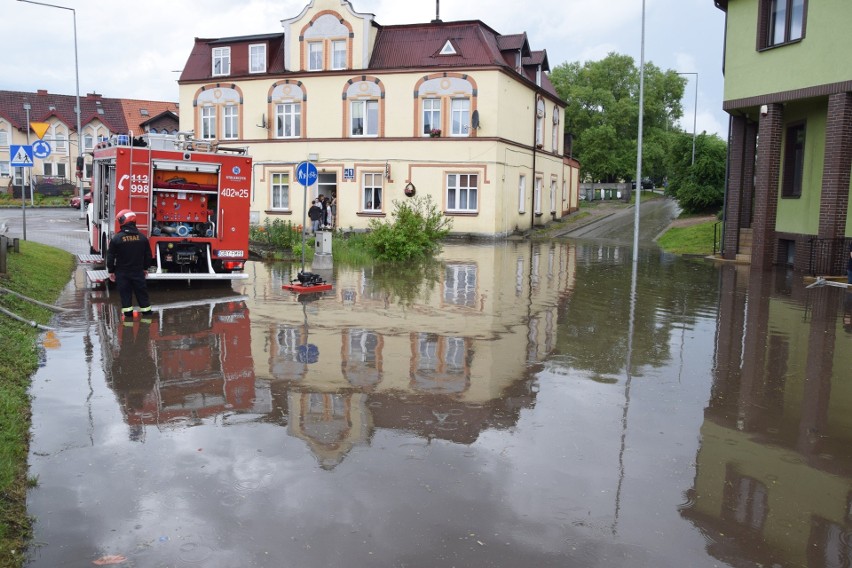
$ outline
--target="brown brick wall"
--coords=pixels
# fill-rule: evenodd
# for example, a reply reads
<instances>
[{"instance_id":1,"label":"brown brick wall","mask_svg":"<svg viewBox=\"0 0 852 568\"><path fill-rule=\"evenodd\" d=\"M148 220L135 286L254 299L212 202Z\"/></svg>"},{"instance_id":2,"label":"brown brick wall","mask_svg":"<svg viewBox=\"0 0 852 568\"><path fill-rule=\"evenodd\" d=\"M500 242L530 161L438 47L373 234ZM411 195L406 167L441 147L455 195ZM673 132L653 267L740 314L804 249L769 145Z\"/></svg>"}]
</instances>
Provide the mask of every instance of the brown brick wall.
<instances>
[{"instance_id":1,"label":"brown brick wall","mask_svg":"<svg viewBox=\"0 0 852 568\"><path fill-rule=\"evenodd\" d=\"M767 105L767 115L761 117L758 128L759 141L755 175L755 186L752 258L752 267L757 268L770 268L777 258L777 246L775 232L778 196L778 189L783 127L783 104L776 103Z\"/></svg>"},{"instance_id":2,"label":"brown brick wall","mask_svg":"<svg viewBox=\"0 0 852 568\"><path fill-rule=\"evenodd\" d=\"M744 159L746 118L734 115L731 119L731 132L729 142L729 155L727 193L725 203L725 229L722 247L723 258L730 260L735 259L738 250L739 234L742 213L741 207L743 188L743 167Z\"/></svg>"}]
</instances>

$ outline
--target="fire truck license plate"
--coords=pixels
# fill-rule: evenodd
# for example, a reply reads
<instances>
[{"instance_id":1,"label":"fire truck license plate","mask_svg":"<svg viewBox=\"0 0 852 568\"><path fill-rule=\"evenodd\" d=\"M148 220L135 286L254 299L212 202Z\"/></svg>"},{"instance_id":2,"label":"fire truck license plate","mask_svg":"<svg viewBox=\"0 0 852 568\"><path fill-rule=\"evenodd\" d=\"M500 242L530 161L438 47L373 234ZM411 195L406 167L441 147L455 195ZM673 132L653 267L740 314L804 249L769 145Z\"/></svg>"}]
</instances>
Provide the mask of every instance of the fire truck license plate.
<instances>
[{"instance_id":1,"label":"fire truck license plate","mask_svg":"<svg viewBox=\"0 0 852 568\"><path fill-rule=\"evenodd\" d=\"M219 250L219 257L243 257L244 255L242 250Z\"/></svg>"}]
</instances>

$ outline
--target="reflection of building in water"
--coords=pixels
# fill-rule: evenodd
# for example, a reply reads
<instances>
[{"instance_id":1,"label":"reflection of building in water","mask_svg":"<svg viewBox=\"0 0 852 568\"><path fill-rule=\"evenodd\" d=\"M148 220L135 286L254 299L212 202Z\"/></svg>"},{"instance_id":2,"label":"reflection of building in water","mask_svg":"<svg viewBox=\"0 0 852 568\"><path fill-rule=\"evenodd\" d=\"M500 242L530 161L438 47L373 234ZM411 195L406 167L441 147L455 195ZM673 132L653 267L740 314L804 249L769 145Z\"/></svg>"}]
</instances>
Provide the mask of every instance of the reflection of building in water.
<instances>
[{"instance_id":1,"label":"reflection of building in water","mask_svg":"<svg viewBox=\"0 0 852 568\"><path fill-rule=\"evenodd\" d=\"M251 329L248 309L241 298L229 300L163 306L156 309L154 317L121 322L112 304L101 304L100 321L107 367L107 378L120 401L128 423L133 430L132 436L139 438L145 424L166 425L170 420L193 421L228 411L249 411L263 405L263 397L256 387L251 349Z\"/></svg>"},{"instance_id":2,"label":"reflection of building in water","mask_svg":"<svg viewBox=\"0 0 852 568\"><path fill-rule=\"evenodd\" d=\"M487 246L445 245L441 264L413 274L386 274L374 269L335 269L334 290L315 302L301 304L293 297L282 296L281 286L293 277L288 268L254 264L253 279L240 290L251 297L284 298L283 302L264 302L253 309L256 321L263 321L263 337L253 337L254 361L268 361L267 369L256 368L258 377L290 383L287 406L290 416L273 419L287 422L292 433L306 439L323 464L333 463L354 445L367 442L373 426L396 428L467 443L474 441L484 428L507 426L517 419L517 410L532 403L529 374L555 346L558 307L573 286L574 262L571 244L513 242ZM307 344L315 347L317 355L311 363L300 356ZM280 388L272 387L275 408L285 406L278 401Z\"/></svg>"},{"instance_id":3,"label":"reflection of building in water","mask_svg":"<svg viewBox=\"0 0 852 568\"><path fill-rule=\"evenodd\" d=\"M837 289L805 289L803 283L792 284L768 273L723 267L717 336L713 394L705 414L694 488L690 489L691 505L682 512L708 535L710 553L723 560L749 561L757 565L832 567L849 566L852 560L852 394L851 374L852 352L842 328L843 293Z\"/></svg>"}]
</instances>

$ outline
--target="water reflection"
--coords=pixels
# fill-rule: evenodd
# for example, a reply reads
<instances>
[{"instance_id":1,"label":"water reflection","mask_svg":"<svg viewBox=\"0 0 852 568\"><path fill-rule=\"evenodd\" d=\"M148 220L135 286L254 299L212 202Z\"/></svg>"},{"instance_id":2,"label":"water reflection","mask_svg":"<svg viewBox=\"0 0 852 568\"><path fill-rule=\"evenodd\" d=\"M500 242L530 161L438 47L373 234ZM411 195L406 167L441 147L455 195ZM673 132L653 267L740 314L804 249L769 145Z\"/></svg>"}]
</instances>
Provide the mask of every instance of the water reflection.
<instances>
[{"instance_id":1,"label":"water reflection","mask_svg":"<svg viewBox=\"0 0 852 568\"><path fill-rule=\"evenodd\" d=\"M849 565L850 451L849 335L843 326L852 302L838 289L807 290L796 276L752 273L642 250L637 267L635 305L631 311L631 254L625 247L586 242L510 242L485 245L447 245L439 262L402 273L337 266L327 276L335 290L304 301L282 290L299 266L250 263L251 278L226 291L152 291L157 317L123 326L112 298L86 292L76 276L61 303L88 309L61 317L59 343L35 378L31 468L40 486L30 494L38 541L50 544L33 552L30 566L85 565L102 556L121 553L138 566L177 565L203 550L204 566L613 566L620 567L780 565L839 566Z\"/></svg>"},{"instance_id":2,"label":"water reflection","mask_svg":"<svg viewBox=\"0 0 852 568\"><path fill-rule=\"evenodd\" d=\"M702 444L697 456L697 473L684 516L696 524L713 543L707 550L722 561L746 560L761 565L836 567L852 565L852 438L852 387L849 382L852 357L849 329L844 319L849 315L850 293L832 287L806 289L800 278L783 273L761 273L726 267L721 273L721 289L712 394L701 430Z\"/></svg>"}]
</instances>

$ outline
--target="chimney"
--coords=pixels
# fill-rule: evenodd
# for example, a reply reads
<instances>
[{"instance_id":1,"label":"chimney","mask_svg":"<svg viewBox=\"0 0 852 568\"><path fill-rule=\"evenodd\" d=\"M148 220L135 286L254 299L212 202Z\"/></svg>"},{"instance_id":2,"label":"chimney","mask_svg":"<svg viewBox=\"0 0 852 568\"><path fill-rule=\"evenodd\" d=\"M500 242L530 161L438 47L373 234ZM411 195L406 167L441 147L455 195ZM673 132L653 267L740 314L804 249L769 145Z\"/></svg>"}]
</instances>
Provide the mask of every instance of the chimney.
<instances>
[{"instance_id":1,"label":"chimney","mask_svg":"<svg viewBox=\"0 0 852 568\"><path fill-rule=\"evenodd\" d=\"M48 94L48 91L45 89L38 89L37 91L37 95L43 96Z\"/></svg>"},{"instance_id":2,"label":"chimney","mask_svg":"<svg viewBox=\"0 0 852 568\"><path fill-rule=\"evenodd\" d=\"M87 93L86 96L86 100L92 100L101 99L103 95L94 92L92 93Z\"/></svg>"}]
</instances>

